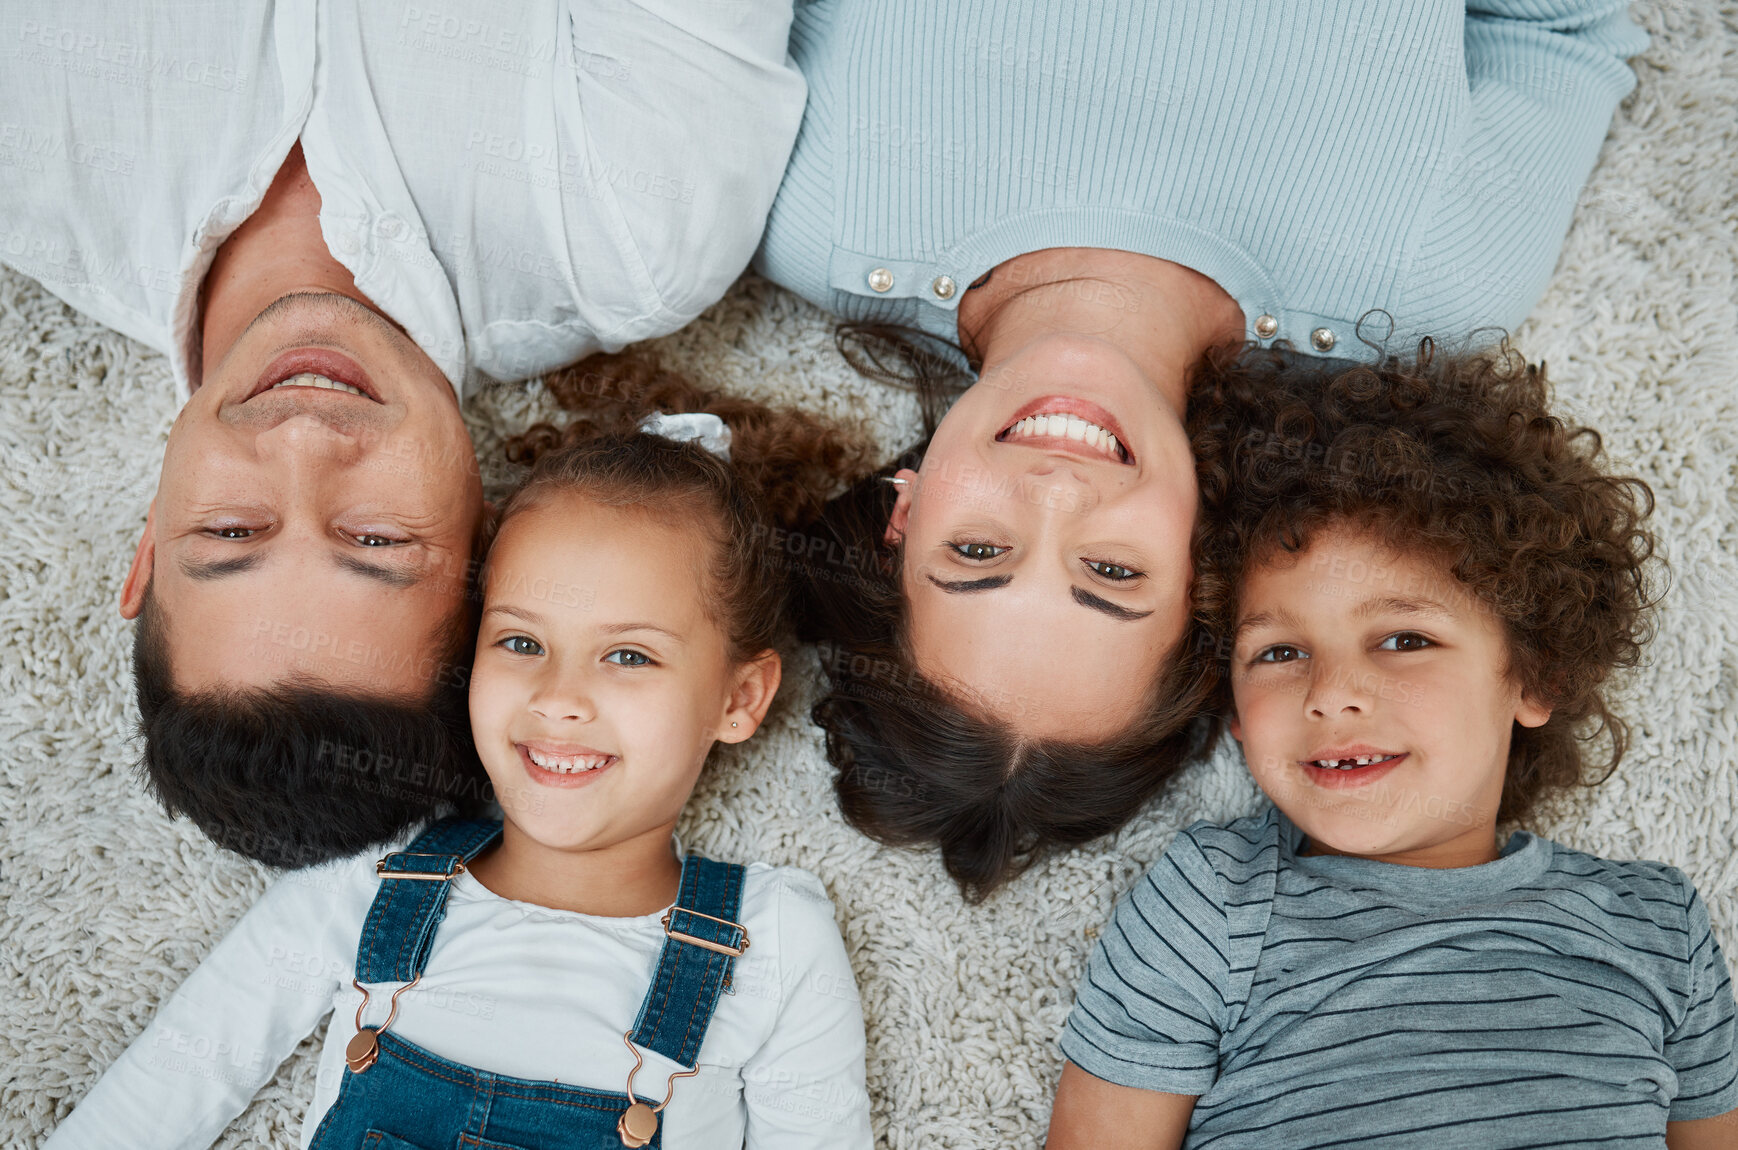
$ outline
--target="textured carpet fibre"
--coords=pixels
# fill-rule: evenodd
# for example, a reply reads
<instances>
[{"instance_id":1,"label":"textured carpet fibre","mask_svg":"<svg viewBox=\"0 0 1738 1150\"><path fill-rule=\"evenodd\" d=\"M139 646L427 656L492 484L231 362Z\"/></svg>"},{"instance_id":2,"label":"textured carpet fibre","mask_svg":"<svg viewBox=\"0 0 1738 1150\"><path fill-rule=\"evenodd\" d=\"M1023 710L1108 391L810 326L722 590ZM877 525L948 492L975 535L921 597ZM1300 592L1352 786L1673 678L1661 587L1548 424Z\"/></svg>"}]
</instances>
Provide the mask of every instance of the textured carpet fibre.
<instances>
[{"instance_id":1,"label":"textured carpet fibre","mask_svg":"<svg viewBox=\"0 0 1738 1150\"><path fill-rule=\"evenodd\" d=\"M186 822L170 822L143 794L133 772L130 631L114 607L175 414L166 361L70 311L26 279L0 273L0 1145L34 1147L82 1095L263 888L267 871L214 849ZM1738 6L1666 4L1643 13L1654 39L1577 216L1551 290L1516 340L1530 356L1547 358L1562 409L1603 429L1613 458L1653 483L1670 584L1646 666L1626 680L1620 706L1633 723L1635 746L1618 774L1540 830L1603 856L1660 858L1686 869L1704 894L1728 955L1738 954L1738 312ZM885 850L849 831L834 809L819 734L805 719L816 681L813 651L796 653L774 722L710 769L683 823L686 840L716 857L797 864L817 872L830 888L858 977L869 1034L868 1074L878 1142L889 1148L1031 1147L1040 1144L1060 1063L1055 1043L1092 941L1116 899L1189 820L1246 813L1257 801L1237 759L1223 748L1113 839L1044 863L982 908L962 906L931 853ZM793 399L867 423L890 449L914 426L909 397L861 383L837 357L824 316L751 276L697 324L659 345L671 363L751 395ZM313 1086L315 1034L289 1059L219 1145L292 1147ZM489 390L467 411L492 482L501 483L498 440L546 408L540 387L515 385Z\"/></svg>"}]
</instances>

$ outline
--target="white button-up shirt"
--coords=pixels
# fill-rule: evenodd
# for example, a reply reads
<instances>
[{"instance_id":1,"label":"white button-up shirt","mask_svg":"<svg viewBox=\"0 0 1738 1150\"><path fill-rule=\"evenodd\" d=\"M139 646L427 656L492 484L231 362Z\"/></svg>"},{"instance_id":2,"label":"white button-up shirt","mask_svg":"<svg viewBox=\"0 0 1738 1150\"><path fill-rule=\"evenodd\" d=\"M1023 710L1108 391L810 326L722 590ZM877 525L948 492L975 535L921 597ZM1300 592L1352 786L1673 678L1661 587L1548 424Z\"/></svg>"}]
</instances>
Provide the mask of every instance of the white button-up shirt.
<instances>
[{"instance_id":1,"label":"white button-up shirt","mask_svg":"<svg viewBox=\"0 0 1738 1150\"><path fill-rule=\"evenodd\" d=\"M199 286L222 240L254 211L298 138L322 203L320 224L329 249L368 298L403 328L459 388L480 377L515 379L679 328L724 294L754 252L801 117L806 87L786 55L792 0L539 0L505 5L478 0L279 0L278 4L186 3L157 15L99 0L25 0L0 14L0 259L94 318L170 356L184 397L189 391Z\"/></svg>"}]
</instances>

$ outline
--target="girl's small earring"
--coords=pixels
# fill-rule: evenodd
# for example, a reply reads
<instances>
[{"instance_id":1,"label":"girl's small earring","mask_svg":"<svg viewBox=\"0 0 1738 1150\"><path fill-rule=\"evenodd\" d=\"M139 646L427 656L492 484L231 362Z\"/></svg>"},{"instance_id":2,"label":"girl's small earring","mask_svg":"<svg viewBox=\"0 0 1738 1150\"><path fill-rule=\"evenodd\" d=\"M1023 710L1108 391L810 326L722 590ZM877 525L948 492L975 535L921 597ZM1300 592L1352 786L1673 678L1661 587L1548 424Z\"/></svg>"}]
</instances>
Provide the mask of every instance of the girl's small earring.
<instances>
[{"instance_id":1,"label":"girl's small earring","mask_svg":"<svg viewBox=\"0 0 1738 1150\"><path fill-rule=\"evenodd\" d=\"M903 487L910 481L906 478L895 476L884 476L883 479L893 485Z\"/></svg>"},{"instance_id":2,"label":"girl's small earring","mask_svg":"<svg viewBox=\"0 0 1738 1150\"><path fill-rule=\"evenodd\" d=\"M738 727L738 722L734 721L730 724L734 728Z\"/></svg>"}]
</instances>

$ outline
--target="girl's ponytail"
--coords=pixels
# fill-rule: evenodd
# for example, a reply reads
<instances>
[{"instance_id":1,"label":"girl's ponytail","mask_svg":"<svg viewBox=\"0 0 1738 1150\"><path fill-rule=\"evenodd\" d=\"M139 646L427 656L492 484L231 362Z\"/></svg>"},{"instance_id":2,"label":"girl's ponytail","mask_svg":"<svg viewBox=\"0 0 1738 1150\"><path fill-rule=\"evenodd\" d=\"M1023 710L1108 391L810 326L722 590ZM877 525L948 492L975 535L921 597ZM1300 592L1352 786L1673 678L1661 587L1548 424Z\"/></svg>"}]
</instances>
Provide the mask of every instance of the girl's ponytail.
<instances>
[{"instance_id":1,"label":"girl's ponytail","mask_svg":"<svg viewBox=\"0 0 1738 1150\"><path fill-rule=\"evenodd\" d=\"M738 475L757 495L768 516L777 527L792 528L813 520L829 497L872 468L872 448L865 440L822 418L794 408L778 407L704 388L642 353L596 355L546 378L545 386L559 405L576 416L562 427L542 422L507 441L508 459L530 465L549 452L602 436L632 434L644 418L659 411L669 414L705 412L719 416L731 430L731 464Z\"/></svg>"}]
</instances>

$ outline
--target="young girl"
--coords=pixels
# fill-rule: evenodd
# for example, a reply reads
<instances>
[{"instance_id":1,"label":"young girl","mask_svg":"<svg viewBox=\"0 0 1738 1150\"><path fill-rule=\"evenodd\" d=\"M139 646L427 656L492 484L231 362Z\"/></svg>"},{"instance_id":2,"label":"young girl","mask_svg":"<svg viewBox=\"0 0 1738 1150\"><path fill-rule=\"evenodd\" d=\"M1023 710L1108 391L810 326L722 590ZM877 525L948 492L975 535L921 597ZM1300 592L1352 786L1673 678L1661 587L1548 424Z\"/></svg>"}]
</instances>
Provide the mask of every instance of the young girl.
<instances>
[{"instance_id":1,"label":"young girl","mask_svg":"<svg viewBox=\"0 0 1738 1150\"><path fill-rule=\"evenodd\" d=\"M815 877L796 868L714 863L682 850L673 828L714 743L747 740L765 717L779 683L780 574L766 507L803 501L760 464L772 451L826 470L811 452L822 443L839 463L852 455L810 418L735 405L745 426L728 464L729 429L714 417L655 418L647 424L693 440L586 426L534 434L525 453L544 456L503 510L487 564L469 707L476 745L505 817L498 821L443 820L393 849L283 876L207 958L48 1141L51 1148L208 1146L318 1021L332 1013L301 1144L318 1150L601 1147L870 1147L861 1009L827 894ZM632 366L605 372L639 397L655 374ZM603 404L619 416L631 404L618 393Z\"/></svg>"},{"instance_id":2,"label":"young girl","mask_svg":"<svg viewBox=\"0 0 1738 1150\"><path fill-rule=\"evenodd\" d=\"M1223 826L1198 823L1185 831L1120 905L1094 953L1061 1042L1067 1061L1051 1121L1050 1147L1355 1147L1738 1146L1738 1072L1730 981L1703 904L1682 872L1659 863L1604 861L1525 832L1496 833L1583 777L1580 730L1601 722L1621 755L1625 728L1607 709L1601 688L1611 668L1634 663L1645 635L1646 486L1599 472L1597 437L1549 417L1540 374L1498 356L1473 366L1438 366L1409 381L1390 369L1351 369L1324 389L1276 365L1264 379L1205 387L1194 418L1204 492L1196 602L1234 736L1273 810Z\"/></svg>"}]
</instances>

